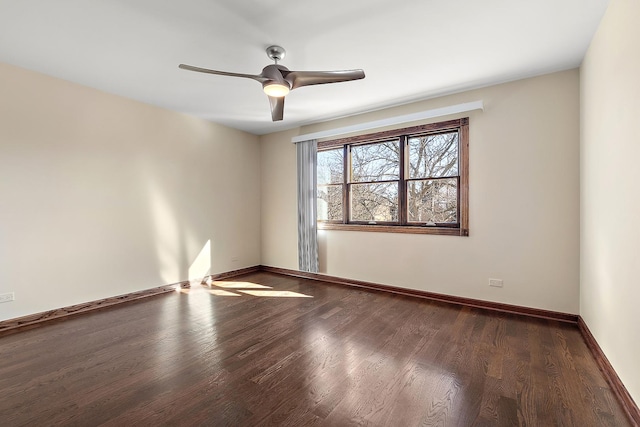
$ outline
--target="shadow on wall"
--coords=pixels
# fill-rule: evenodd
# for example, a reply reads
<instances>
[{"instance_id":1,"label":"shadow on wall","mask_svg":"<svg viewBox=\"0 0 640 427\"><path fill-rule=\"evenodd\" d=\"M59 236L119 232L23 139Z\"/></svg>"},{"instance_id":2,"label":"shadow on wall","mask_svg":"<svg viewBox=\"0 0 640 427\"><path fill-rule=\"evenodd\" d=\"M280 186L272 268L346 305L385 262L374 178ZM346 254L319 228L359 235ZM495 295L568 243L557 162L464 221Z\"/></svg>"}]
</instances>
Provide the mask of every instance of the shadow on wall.
<instances>
[{"instance_id":1,"label":"shadow on wall","mask_svg":"<svg viewBox=\"0 0 640 427\"><path fill-rule=\"evenodd\" d=\"M318 230L317 238L318 244L318 267L319 273L323 273L326 274L328 270L326 263L327 257L327 245L326 232L323 230Z\"/></svg>"}]
</instances>

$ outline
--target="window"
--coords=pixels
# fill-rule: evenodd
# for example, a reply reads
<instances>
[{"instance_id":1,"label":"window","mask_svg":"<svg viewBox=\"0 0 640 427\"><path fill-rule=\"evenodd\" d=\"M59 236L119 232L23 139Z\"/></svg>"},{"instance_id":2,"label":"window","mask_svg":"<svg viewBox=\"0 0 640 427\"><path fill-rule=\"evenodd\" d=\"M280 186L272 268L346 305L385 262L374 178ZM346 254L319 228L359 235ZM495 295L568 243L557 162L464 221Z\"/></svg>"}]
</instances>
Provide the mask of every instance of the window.
<instances>
[{"instance_id":1,"label":"window","mask_svg":"<svg viewBox=\"0 0 640 427\"><path fill-rule=\"evenodd\" d=\"M320 229L330 229L454 235L468 235L468 118L318 143L317 165L318 175L318 225Z\"/></svg>"}]
</instances>

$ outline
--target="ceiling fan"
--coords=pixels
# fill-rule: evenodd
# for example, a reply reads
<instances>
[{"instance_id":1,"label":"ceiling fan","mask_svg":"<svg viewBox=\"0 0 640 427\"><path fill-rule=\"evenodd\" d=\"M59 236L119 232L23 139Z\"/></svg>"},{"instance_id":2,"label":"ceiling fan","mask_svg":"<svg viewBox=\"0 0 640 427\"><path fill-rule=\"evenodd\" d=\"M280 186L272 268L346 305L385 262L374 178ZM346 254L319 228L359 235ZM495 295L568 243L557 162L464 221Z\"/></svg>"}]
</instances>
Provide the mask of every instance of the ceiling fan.
<instances>
[{"instance_id":1,"label":"ceiling fan","mask_svg":"<svg viewBox=\"0 0 640 427\"><path fill-rule=\"evenodd\" d=\"M182 64L178 65L180 69L212 74L253 79L261 83L264 91L268 96L271 108L272 120L279 121L283 119L284 103L284 98L291 90L305 86L363 79L365 75L363 69L332 71L291 71L286 67L277 63L285 57L286 51L280 46L273 45L266 49L267 56L276 63L265 66L261 73L256 75L219 71Z\"/></svg>"}]
</instances>

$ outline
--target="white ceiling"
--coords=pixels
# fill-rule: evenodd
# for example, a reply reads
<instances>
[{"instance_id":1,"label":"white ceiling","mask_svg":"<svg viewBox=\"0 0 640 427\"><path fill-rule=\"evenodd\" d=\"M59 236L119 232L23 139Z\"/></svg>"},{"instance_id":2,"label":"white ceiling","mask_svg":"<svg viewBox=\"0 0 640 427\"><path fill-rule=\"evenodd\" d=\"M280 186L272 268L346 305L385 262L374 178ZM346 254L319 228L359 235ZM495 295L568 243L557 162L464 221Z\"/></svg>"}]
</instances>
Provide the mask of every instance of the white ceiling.
<instances>
[{"instance_id":1,"label":"white ceiling","mask_svg":"<svg viewBox=\"0 0 640 427\"><path fill-rule=\"evenodd\" d=\"M263 134L433 96L579 66L609 1L603 0L180 0L0 0L0 62L5 62L165 108L189 114L257 134ZM276 43L287 49L287 57L280 63L292 70L326 70L364 68L365 80L296 89L287 96L283 122L271 122L269 103L259 84L253 80L194 73L178 69L178 63L256 75L270 62L263 49Z\"/></svg>"}]
</instances>

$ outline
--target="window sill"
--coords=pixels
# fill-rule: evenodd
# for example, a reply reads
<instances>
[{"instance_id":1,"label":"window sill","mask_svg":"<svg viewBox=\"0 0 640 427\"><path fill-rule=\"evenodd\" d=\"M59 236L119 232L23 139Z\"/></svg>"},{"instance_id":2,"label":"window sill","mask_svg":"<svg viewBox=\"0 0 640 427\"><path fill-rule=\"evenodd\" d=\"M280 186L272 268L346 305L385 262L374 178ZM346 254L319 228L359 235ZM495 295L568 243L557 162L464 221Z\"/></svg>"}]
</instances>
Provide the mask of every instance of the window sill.
<instances>
[{"instance_id":1,"label":"window sill","mask_svg":"<svg viewBox=\"0 0 640 427\"><path fill-rule=\"evenodd\" d=\"M461 236L468 236L469 234L468 229L445 227L404 226L390 225L372 225L354 224L326 223L318 222L317 225L318 230L336 230L349 231L372 232L397 233L408 234L425 234L438 235Z\"/></svg>"}]
</instances>

